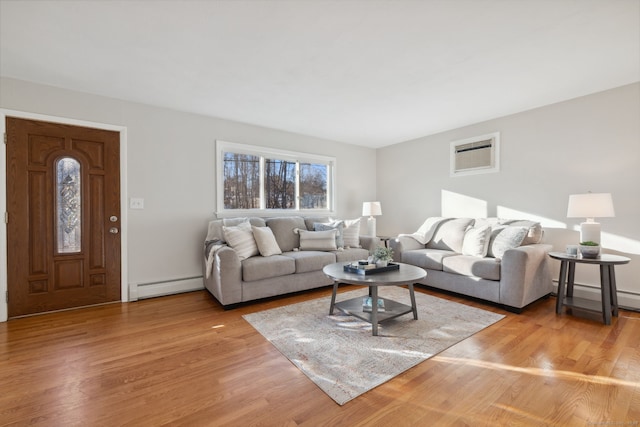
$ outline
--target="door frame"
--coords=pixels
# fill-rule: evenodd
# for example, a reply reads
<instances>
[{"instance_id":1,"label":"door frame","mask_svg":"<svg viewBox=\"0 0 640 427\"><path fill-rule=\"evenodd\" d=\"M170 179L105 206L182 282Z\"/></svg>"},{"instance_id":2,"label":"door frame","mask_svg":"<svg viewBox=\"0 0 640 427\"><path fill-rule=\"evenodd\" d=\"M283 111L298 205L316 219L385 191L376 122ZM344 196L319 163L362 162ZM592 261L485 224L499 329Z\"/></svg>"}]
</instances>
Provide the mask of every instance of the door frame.
<instances>
[{"instance_id":1,"label":"door frame","mask_svg":"<svg viewBox=\"0 0 640 427\"><path fill-rule=\"evenodd\" d=\"M114 131L119 132L120 136L120 200L121 210L120 214L121 224L121 303L129 301L127 238L128 234L127 183L127 128L123 126L100 123L63 117L40 114L0 108L0 134L6 135L6 116L24 119L29 119ZM6 169L6 144L2 144L0 151L0 219L2 223L0 227L0 282L0 322L6 322L8 318L8 304L5 296L8 290L7 275L7 227L5 220L7 190Z\"/></svg>"}]
</instances>

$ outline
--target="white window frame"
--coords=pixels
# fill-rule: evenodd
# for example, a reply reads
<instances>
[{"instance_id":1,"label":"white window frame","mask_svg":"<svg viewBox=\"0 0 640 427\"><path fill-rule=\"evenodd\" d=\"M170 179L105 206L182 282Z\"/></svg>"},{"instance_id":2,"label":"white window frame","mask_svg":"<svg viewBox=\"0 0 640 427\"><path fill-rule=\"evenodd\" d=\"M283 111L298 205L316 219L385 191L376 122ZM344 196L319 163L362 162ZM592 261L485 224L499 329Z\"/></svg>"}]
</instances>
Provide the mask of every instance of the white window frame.
<instances>
[{"instance_id":1,"label":"white window frame","mask_svg":"<svg viewBox=\"0 0 640 427\"><path fill-rule=\"evenodd\" d=\"M450 177L473 175L491 173L495 173L500 171L500 131L450 142ZM491 139L491 150L490 154L491 164L487 166L457 170L456 169L456 152L458 146L479 142L486 141Z\"/></svg>"},{"instance_id":2,"label":"white window frame","mask_svg":"<svg viewBox=\"0 0 640 427\"><path fill-rule=\"evenodd\" d=\"M284 216L288 215L323 216L335 216L336 209L335 196L336 157L334 157L291 151L224 141L216 139L216 189L217 193L215 214L218 218L242 216ZM271 158L296 162L296 180L299 176L299 162L308 163L324 164L328 165L327 182L327 209L299 209L299 185L296 184L296 207L292 209L266 209L264 197L264 158ZM224 209L224 152L229 152L260 157L261 189L260 187L261 209Z\"/></svg>"}]
</instances>

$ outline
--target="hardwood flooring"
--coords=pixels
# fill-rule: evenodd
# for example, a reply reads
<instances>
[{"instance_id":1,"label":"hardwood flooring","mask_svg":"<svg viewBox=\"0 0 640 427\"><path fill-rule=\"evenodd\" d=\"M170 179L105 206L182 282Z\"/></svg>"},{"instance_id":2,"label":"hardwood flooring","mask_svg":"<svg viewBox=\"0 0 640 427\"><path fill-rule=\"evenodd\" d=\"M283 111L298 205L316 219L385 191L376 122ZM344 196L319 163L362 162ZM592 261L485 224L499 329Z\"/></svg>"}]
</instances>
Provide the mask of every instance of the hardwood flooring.
<instances>
[{"instance_id":1,"label":"hardwood flooring","mask_svg":"<svg viewBox=\"0 0 640 427\"><path fill-rule=\"evenodd\" d=\"M0 425L75 426L401 426L556 426L640 426L640 313L622 311L609 327L598 321L565 314L555 315L555 298L539 301L519 315L485 304L416 287L419 291L504 314L507 318L439 354L343 406L339 406L285 358L240 316L247 313L330 295L330 288L261 302L226 311L205 291L42 315L0 322Z\"/></svg>"}]
</instances>

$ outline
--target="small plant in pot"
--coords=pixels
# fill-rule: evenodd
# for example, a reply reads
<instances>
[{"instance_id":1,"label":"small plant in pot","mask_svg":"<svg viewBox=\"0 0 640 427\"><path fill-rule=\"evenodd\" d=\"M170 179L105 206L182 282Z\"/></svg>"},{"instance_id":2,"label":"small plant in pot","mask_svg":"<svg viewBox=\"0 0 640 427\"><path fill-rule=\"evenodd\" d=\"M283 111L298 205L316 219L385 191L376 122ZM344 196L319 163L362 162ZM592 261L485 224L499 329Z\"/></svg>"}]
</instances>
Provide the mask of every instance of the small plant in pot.
<instances>
[{"instance_id":1,"label":"small plant in pot","mask_svg":"<svg viewBox=\"0 0 640 427\"><path fill-rule=\"evenodd\" d=\"M390 248L379 246L373 251L372 255L374 261L378 267L386 267L389 262L393 260L393 250Z\"/></svg>"},{"instance_id":2,"label":"small plant in pot","mask_svg":"<svg viewBox=\"0 0 640 427\"><path fill-rule=\"evenodd\" d=\"M583 258L598 258L600 251L600 247L598 243L591 241L580 242L580 252Z\"/></svg>"}]
</instances>

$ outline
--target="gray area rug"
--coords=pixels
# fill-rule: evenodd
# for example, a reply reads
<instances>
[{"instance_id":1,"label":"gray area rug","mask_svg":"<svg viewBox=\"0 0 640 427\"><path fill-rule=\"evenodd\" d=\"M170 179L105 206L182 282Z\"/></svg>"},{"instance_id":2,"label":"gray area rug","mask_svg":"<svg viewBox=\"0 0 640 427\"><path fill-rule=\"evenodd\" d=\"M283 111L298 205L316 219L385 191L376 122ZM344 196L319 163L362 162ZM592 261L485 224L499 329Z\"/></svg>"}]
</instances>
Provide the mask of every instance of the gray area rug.
<instances>
[{"instance_id":1,"label":"gray area rug","mask_svg":"<svg viewBox=\"0 0 640 427\"><path fill-rule=\"evenodd\" d=\"M416 292L419 319L414 321L411 313L380 324L378 337L371 336L371 324L351 316L345 315L336 309L333 315L329 315L330 297L326 297L242 316L296 366L336 402L341 405L391 379L399 374L502 319L502 315ZM380 296L410 305L408 289L392 286L379 289ZM337 302L361 295L367 295L367 287L362 289L338 294Z\"/></svg>"}]
</instances>

